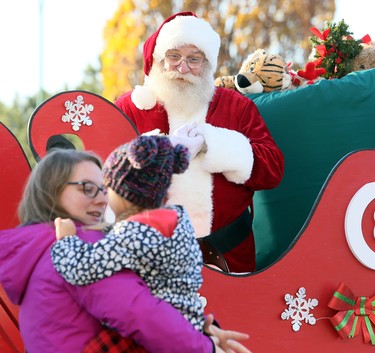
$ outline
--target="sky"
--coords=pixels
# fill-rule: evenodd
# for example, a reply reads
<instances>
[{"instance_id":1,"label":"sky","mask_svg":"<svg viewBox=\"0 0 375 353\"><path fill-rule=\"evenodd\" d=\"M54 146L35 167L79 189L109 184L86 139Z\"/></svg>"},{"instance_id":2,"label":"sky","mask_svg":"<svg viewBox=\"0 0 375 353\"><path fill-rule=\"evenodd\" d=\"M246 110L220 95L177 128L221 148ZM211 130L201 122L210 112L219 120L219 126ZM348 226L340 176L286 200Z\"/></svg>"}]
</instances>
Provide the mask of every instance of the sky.
<instances>
[{"instance_id":1,"label":"sky","mask_svg":"<svg viewBox=\"0 0 375 353\"><path fill-rule=\"evenodd\" d=\"M17 95L20 99L36 94L41 87L53 94L65 89L73 89L82 81L84 71L89 64L98 66L98 58L103 48L103 30L107 22L114 14L118 6L119 0L14 0L10 1L0 0L0 102L10 104ZM370 34L375 43L375 0L337 0L335 22L344 19L356 39L362 38L366 34Z\"/></svg>"},{"instance_id":2,"label":"sky","mask_svg":"<svg viewBox=\"0 0 375 353\"><path fill-rule=\"evenodd\" d=\"M114 14L118 6L118 0L0 0L0 102L11 103L17 94L20 98L35 95L41 86L47 91L53 93L63 90L66 85L71 90L82 81L84 71L89 64L98 66L98 59L104 45L103 30L107 22ZM43 52L39 43L43 43ZM39 10L43 4L43 11ZM40 35L43 28L43 37Z\"/></svg>"}]
</instances>

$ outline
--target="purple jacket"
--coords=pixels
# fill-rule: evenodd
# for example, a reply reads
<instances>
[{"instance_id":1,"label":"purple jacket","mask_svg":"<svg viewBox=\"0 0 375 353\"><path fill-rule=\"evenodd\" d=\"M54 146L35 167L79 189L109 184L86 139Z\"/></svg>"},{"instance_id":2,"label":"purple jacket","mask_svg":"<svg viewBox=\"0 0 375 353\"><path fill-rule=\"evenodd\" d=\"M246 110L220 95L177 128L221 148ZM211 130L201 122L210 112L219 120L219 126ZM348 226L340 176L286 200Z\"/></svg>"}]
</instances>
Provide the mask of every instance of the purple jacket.
<instances>
[{"instance_id":1,"label":"purple jacket","mask_svg":"<svg viewBox=\"0 0 375 353\"><path fill-rule=\"evenodd\" d=\"M101 330L100 320L115 328L124 336L132 337L150 352L160 353L167 352L211 353L214 349L210 339L196 330L178 311L168 304L152 296L144 281L130 270L125 270L117 274L87 286L75 287L64 281L55 270L51 260L50 249L55 240L55 231L49 224L36 224L13 229L0 231L0 282L13 303L20 305L19 323L22 336L28 353L80 353L86 343ZM94 242L103 236L99 231L83 231L78 228L78 235L86 241Z\"/></svg>"}]
</instances>

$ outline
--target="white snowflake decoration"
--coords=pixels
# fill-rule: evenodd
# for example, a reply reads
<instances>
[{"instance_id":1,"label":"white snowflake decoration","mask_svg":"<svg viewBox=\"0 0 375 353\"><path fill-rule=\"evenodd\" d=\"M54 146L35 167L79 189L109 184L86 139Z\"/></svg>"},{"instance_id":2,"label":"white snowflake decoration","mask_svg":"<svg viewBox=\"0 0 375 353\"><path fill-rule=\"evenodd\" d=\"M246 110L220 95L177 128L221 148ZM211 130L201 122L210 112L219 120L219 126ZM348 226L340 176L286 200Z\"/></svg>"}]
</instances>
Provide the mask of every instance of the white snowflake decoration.
<instances>
[{"instance_id":1,"label":"white snowflake decoration","mask_svg":"<svg viewBox=\"0 0 375 353\"><path fill-rule=\"evenodd\" d=\"M291 294L286 294L284 298L286 303L288 307L281 315L282 320L287 320L291 319L292 328L295 332L299 331L303 321L311 325L315 325L316 320L310 312L312 310L318 305L318 299L311 299L305 300L306 294L306 289L303 287L301 287L296 294L295 299Z\"/></svg>"},{"instance_id":2,"label":"white snowflake decoration","mask_svg":"<svg viewBox=\"0 0 375 353\"><path fill-rule=\"evenodd\" d=\"M64 105L67 111L62 117L62 122L71 122L72 128L74 131L78 131L82 124L89 126L91 126L93 122L88 115L94 110L94 106L91 104L84 104L83 98L80 94L74 102L66 101Z\"/></svg>"}]
</instances>

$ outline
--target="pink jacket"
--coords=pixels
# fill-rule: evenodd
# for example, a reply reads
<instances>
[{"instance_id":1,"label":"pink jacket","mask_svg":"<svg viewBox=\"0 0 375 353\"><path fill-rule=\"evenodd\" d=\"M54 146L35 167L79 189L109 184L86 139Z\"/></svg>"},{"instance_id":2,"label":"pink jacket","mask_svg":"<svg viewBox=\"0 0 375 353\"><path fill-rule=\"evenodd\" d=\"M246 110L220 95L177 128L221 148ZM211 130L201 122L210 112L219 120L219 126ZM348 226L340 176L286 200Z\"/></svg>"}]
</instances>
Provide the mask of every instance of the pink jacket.
<instances>
[{"instance_id":1,"label":"pink jacket","mask_svg":"<svg viewBox=\"0 0 375 353\"><path fill-rule=\"evenodd\" d=\"M94 337L101 329L100 320L117 329L124 336L132 337L150 352L181 352L212 353L214 348L211 340L196 330L170 305L152 296L148 288L141 278L131 271L127 270L88 286L76 287L65 282L54 269L51 259L50 248L55 239L54 228L47 224L36 224L8 230L0 230L0 282L13 303L20 305L19 323L22 336L28 353L79 353L88 341ZM78 227L78 235L86 241L94 242L103 236L99 231L83 231Z\"/></svg>"}]
</instances>

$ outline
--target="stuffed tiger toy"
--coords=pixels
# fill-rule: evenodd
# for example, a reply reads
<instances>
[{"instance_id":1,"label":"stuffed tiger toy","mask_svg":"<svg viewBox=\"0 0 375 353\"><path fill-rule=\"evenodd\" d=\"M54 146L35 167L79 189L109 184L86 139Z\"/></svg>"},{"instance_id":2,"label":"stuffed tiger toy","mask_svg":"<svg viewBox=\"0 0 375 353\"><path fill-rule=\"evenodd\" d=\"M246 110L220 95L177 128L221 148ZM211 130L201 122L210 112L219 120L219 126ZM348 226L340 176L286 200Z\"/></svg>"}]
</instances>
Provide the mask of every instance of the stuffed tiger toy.
<instances>
[{"instance_id":1,"label":"stuffed tiger toy","mask_svg":"<svg viewBox=\"0 0 375 353\"><path fill-rule=\"evenodd\" d=\"M259 49L249 56L242 65L238 74L234 76L222 76L215 79L215 85L217 86L234 89L244 94L267 92L269 92L288 89L291 85L291 78L286 61L279 55L275 54L266 54L263 49Z\"/></svg>"}]
</instances>

